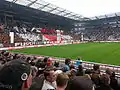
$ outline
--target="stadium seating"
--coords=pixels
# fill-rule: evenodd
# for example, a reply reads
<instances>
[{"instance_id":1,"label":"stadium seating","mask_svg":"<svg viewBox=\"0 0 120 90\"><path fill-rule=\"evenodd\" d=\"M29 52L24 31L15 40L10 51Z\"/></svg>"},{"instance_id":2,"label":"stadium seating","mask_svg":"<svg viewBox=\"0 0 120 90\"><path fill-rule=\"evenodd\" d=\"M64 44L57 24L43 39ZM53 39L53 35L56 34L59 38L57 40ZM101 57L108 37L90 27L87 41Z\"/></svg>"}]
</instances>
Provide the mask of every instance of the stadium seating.
<instances>
[{"instance_id":1,"label":"stadium seating","mask_svg":"<svg viewBox=\"0 0 120 90\"><path fill-rule=\"evenodd\" d=\"M120 33L119 28L112 28L110 29L95 30L86 30L85 34L83 35L86 37L90 39L90 40L101 41L115 41L120 39L119 34L120 36Z\"/></svg>"},{"instance_id":2,"label":"stadium seating","mask_svg":"<svg viewBox=\"0 0 120 90\"><path fill-rule=\"evenodd\" d=\"M115 27L113 28L104 28L100 29L102 28L94 29L87 29L80 31L75 31L75 30L71 32L72 34L77 35L79 36L77 37L81 37L81 34L83 34L84 38L83 36L84 40L89 41L89 40L94 41L119 41L120 39L120 34L119 27Z\"/></svg>"},{"instance_id":3,"label":"stadium seating","mask_svg":"<svg viewBox=\"0 0 120 90\"><path fill-rule=\"evenodd\" d=\"M4 33L1 33L0 36L0 40L2 43L5 42L10 42L10 38L8 34Z\"/></svg>"},{"instance_id":4,"label":"stadium seating","mask_svg":"<svg viewBox=\"0 0 120 90\"><path fill-rule=\"evenodd\" d=\"M44 84L44 80L48 80L44 77L47 69L47 73L52 70L52 72L55 71L55 75L57 75L56 77L61 74L64 73L66 75L68 75L70 81L67 84L67 90L93 90L94 87L94 90L99 90L99 88L102 88L102 90L119 90L119 76L117 80L115 77L116 71L112 71L114 70L118 67L115 67L113 70L112 66L110 66L104 65L107 67L102 67L102 65L98 64L85 62L81 61L77 61L77 65L75 61L73 62L71 62L71 59L66 59L62 61L64 62L58 61L62 59L57 60L57 57L56 60L51 59L53 58L47 57L43 57L39 58L38 56L19 54L4 51L0 51L0 70L2 70L2 67L8 62L12 62L10 61L20 59L30 64L32 69L33 83L30 89L31 90L38 90L36 89L42 90L43 86L45 89ZM99 71L104 68L105 71L103 72L105 73ZM61 79L59 83L62 83ZM50 87L46 87L49 88L50 90ZM57 85L56 88L58 88ZM74 89L71 88L75 87L74 88ZM110 84L109 82L110 79ZM88 88L90 89L85 89ZM51 78L53 78L52 76ZM106 84L107 82L107 86ZM79 85L79 89L78 87ZM63 88L62 86L61 88ZM81 63L78 63L79 62Z\"/></svg>"}]
</instances>

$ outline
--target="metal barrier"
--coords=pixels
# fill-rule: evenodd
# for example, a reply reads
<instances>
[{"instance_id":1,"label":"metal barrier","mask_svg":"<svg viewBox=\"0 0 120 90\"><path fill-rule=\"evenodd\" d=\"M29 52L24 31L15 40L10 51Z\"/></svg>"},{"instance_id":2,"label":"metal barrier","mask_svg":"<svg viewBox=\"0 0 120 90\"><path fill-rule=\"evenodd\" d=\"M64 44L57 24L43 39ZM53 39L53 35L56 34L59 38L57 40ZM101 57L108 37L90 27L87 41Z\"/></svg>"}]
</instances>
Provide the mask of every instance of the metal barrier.
<instances>
[{"instance_id":1,"label":"metal barrier","mask_svg":"<svg viewBox=\"0 0 120 90\"><path fill-rule=\"evenodd\" d=\"M83 65L85 69L92 69L94 65L95 64L96 64L100 65L100 69L101 73L105 73L106 69L108 68L114 71L115 71L116 77L119 78L120 78L120 66L112 65L99 63L91 62L83 61ZM48 56L44 56L34 55L32 56L36 56L38 58L51 57L51 59L54 61L52 62L57 61L58 61L62 63L64 63L65 59L66 58L60 58ZM76 61L77 60L72 60L73 65ZM22 52L21 54L23 54Z\"/></svg>"},{"instance_id":2,"label":"metal barrier","mask_svg":"<svg viewBox=\"0 0 120 90\"><path fill-rule=\"evenodd\" d=\"M92 69L94 64L99 64L100 66L101 73L105 73L105 70L108 68L115 71L117 79L118 78L120 78L120 66L118 66L106 64L97 63L93 62L89 62L83 61L84 67L84 68L91 69ZM34 47L48 46L52 46L53 44L48 44L46 45L42 45L32 46L18 47L2 48L0 48L0 50L6 50L17 49L21 48ZM51 57L53 61L57 61L64 62L65 60L65 58L61 58ZM55 45L63 45L70 44L72 43L68 43L64 44L54 44ZM36 56L39 58L39 57L43 58L41 57L47 57L45 56L41 56L33 55ZM75 60L73 60L73 63L75 63Z\"/></svg>"},{"instance_id":3,"label":"metal barrier","mask_svg":"<svg viewBox=\"0 0 120 90\"><path fill-rule=\"evenodd\" d=\"M93 62L89 62L83 61L83 65L85 69L93 69L94 64L96 64L100 65L100 69L101 73L105 73L106 69L108 69L109 67L109 69L114 71L116 75L116 78L120 78L120 66L111 65L107 64L97 63ZM65 58L57 58L53 57L53 61L58 61L63 63L65 60ZM77 60L73 60L72 63L75 63L76 61Z\"/></svg>"},{"instance_id":4,"label":"metal barrier","mask_svg":"<svg viewBox=\"0 0 120 90\"><path fill-rule=\"evenodd\" d=\"M114 71L116 75L117 78L120 78L120 66L118 66L106 64L97 63L93 62L89 62L83 61L84 67L90 69L92 69L94 64L96 64L100 65L100 69L101 73L105 73L106 69L109 68L109 69Z\"/></svg>"}]
</instances>

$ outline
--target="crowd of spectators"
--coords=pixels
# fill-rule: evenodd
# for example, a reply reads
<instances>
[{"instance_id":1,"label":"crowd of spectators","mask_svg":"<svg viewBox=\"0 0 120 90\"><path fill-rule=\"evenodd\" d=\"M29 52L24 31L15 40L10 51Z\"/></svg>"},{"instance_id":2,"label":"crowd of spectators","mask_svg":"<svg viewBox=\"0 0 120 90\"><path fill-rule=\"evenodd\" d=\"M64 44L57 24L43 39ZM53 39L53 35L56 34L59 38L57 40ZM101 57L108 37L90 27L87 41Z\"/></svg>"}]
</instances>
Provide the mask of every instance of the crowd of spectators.
<instances>
[{"instance_id":1,"label":"crowd of spectators","mask_svg":"<svg viewBox=\"0 0 120 90\"><path fill-rule=\"evenodd\" d=\"M41 40L41 37L39 37L41 34L56 35L57 32L56 32L55 28L48 28L47 26L43 27L44 26L36 25L28 22L18 21L14 21L16 20L12 21L8 20L7 19L6 24L2 22L2 24L0 21L0 41L2 36L2 38L2 41L4 41L8 40L9 38L6 39L4 35L3 36L2 35L3 33L9 36L9 32L11 31L15 32L16 36L20 38L16 40L17 41L19 41L19 40L20 39L20 41L27 41L25 40L29 41L33 41L33 40L37 41ZM66 35L68 35L72 36L74 40L82 40L82 37L84 41L85 40L98 41L119 41L120 39L120 32L119 27L110 27L106 28L102 27L104 28L98 28L79 30L76 29L71 31L71 33L69 32L68 31ZM64 34L66 33L65 31ZM83 37L82 36L83 34Z\"/></svg>"},{"instance_id":2,"label":"crowd of spectators","mask_svg":"<svg viewBox=\"0 0 120 90\"><path fill-rule=\"evenodd\" d=\"M49 57L40 58L36 56L32 55L27 55L15 53L13 53L6 51L0 51L0 90L120 90L118 82L116 78L115 77L115 72L109 69L106 69L106 71L104 74L100 72L100 69L98 64L94 64L93 69L85 69L81 59L79 57L75 63L71 62L71 59L65 59L65 61L64 62L54 61Z\"/></svg>"},{"instance_id":3,"label":"crowd of spectators","mask_svg":"<svg viewBox=\"0 0 120 90\"><path fill-rule=\"evenodd\" d=\"M91 29L87 29L87 28L83 30L72 30L71 33L74 38L76 36L77 39L81 39L82 37L86 42L86 40L90 41L88 40L95 41L119 41L120 39L120 29L119 31L120 28L119 27L103 28L105 27L101 28L98 28L94 29L96 28ZM82 36L83 34L83 38Z\"/></svg>"},{"instance_id":4,"label":"crowd of spectators","mask_svg":"<svg viewBox=\"0 0 120 90\"><path fill-rule=\"evenodd\" d=\"M17 21L12 21L14 22L9 21L8 22L7 21L5 25L5 23L0 23L0 44L3 44L4 47L15 46L13 45L9 45L10 43L10 32L14 32L14 43L18 43L33 42L41 42L47 40L51 42L52 41L57 41L57 37L62 37L61 40L61 41L65 40L63 41L67 41L69 42L74 39L76 40L76 39L71 37L74 37L68 33L64 32L64 35L62 30L61 33L60 31L61 35L57 36L57 28L56 30L52 28L47 27L41 28L40 25L34 25L30 23Z\"/></svg>"},{"instance_id":5,"label":"crowd of spectators","mask_svg":"<svg viewBox=\"0 0 120 90\"><path fill-rule=\"evenodd\" d=\"M97 41L119 41L120 39L120 31L118 27L113 27L115 28L106 28L100 29L86 30L84 32L84 37L87 39Z\"/></svg>"},{"instance_id":6,"label":"crowd of spectators","mask_svg":"<svg viewBox=\"0 0 120 90\"><path fill-rule=\"evenodd\" d=\"M42 34L46 34L55 35L57 33L55 29L51 28L48 27L44 25L45 26L42 26L28 22L21 21L17 20L11 20L7 19L6 22L2 22L0 19L0 41L8 41L6 42L10 41L9 33L12 32L14 32L15 36L15 40L16 42L19 41L28 41L30 42L35 41L39 41L43 38L41 38ZM7 37L7 38L4 37L8 36Z\"/></svg>"}]
</instances>

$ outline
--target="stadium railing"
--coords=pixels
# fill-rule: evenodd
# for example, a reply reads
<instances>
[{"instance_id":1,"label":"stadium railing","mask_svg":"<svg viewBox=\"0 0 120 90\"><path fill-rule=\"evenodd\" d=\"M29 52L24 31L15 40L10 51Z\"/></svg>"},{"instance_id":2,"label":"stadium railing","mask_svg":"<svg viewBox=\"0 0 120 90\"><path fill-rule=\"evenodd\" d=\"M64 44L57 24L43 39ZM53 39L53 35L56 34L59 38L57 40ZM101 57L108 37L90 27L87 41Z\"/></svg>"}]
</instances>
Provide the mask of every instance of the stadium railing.
<instances>
[{"instance_id":1,"label":"stadium railing","mask_svg":"<svg viewBox=\"0 0 120 90\"><path fill-rule=\"evenodd\" d=\"M112 65L99 63L91 62L83 61L84 68L87 69L92 69L94 64L96 64L100 65L100 67L101 73L105 73L106 69L108 68L114 71L115 71L116 75L117 76L115 77L120 79L120 66ZM4 48L0 48L0 50L7 50L20 49L25 48L38 47L47 46L60 45L65 45L70 44L72 43L68 43L64 44L53 44L39 45L30 46L18 47L14 47ZM61 58L51 57L53 61L55 61L64 62L65 60L65 58ZM38 59L39 57L42 58L46 56L39 56ZM72 63L75 63L75 60L73 60Z\"/></svg>"},{"instance_id":2,"label":"stadium railing","mask_svg":"<svg viewBox=\"0 0 120 90\"><path fill-rule=\"evenodd\" d=\"M120 79L120 66L113 65L107 64L98 63L94 62L83 61L82 63L84 67L84 69L93 69L94 64L96 64L100 65L100 71L101 73L105 73L106 69L108 69L109 67L109 69L114 71L116 75L116 78L119 79ZM61 58L51 57L53 61L57 61L63 63L64 63L65 59L66 58ZM73 65L76 61L77 60L72 60ZM39 58L45 57L43 56ZM48 57L49 57L49 56L48 55Z\"/></svg>"},{"instance_id":3,"label":"stadium railing","mask_svg":"<svg viewBox=\"0 0 120 90\"><path fill-rule=\"evenodd\" d=\"M106 69L108 69L108 68L113 71L115 72L117 80L118 79L120 79L120 66L112 65L99 63L91 62L84 61L82 62L85 69L93 69L94 64L96 64L100 65L100 69L101 73L105 73ZM55 59L61 61L59 62L64 62L66 60L62 58L63 59ZM77 61L75 60L71 61L74 63Z\"/></svg>"}]
</instances>

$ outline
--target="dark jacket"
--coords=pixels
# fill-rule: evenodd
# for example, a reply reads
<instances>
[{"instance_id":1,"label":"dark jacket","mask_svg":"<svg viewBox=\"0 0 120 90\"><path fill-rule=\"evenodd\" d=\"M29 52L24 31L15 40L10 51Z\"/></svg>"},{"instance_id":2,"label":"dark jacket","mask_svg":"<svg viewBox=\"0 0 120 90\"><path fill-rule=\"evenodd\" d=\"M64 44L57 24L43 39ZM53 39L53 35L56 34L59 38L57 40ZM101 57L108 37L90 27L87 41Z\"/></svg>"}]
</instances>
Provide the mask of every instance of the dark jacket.
<instances>
[{"instance_id":1,"label":"dark jacket","mask_svg":"<svg viewBox=\"0 0 120 90\"><path fill-rule=\"evenodd\" d=\"M44 76L44 75L39 76L41 77L36 77L33 81L33 82L29 90L41 90L45 79Z\"/></svg>"},{"instance_id":2,"label":"dark jacket","mask_svg":"<svg viewBox=\"0 0 120 90\"><path fill-rule=\"evenodd\" d=\"M85 71L77 71L76 76L84 76L85 75Z\"/></svg>"},{"instance_id":3,"label":"dark jacket","mask_svg":"<svg viewBox=\"0 0 120 90\"><path fill-rule=\"evenodd\" d=\"M114 90L109 86L105 85L101 85L94 90Z\"/></svg>"},{"instance_id":4,"label":"dark jacket","mask_svg":"<svg viewBox=\"0 0 120 90\"><path fill-rule=\"evenodd\" d=\"M111 77L110 85L114 90L118 90L118 81L113 77Z\"/></svg>"}]
</instances>

